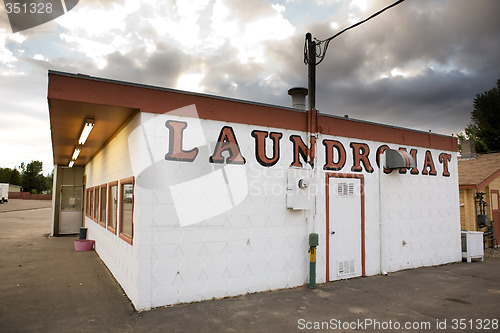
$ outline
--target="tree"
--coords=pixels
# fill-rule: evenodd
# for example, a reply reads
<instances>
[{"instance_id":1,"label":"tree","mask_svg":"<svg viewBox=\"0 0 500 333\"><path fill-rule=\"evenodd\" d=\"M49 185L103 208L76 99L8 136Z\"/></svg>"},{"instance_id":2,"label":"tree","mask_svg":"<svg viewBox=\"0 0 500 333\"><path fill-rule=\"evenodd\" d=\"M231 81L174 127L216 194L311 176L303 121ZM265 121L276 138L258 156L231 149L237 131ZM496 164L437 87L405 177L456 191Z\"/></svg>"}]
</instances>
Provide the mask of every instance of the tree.
<instances>
[{"instance_id":1,"label":"tree","mask_svg":"<svg viewBox=\"0 0 500 333\"><path fill-rule=\"evenodd\" d=\"M53 177L54 173L52 170L51 174L48 174L45 178L45 182L47 189L49 193L52 193L53 187Z\"/></svg>"},{"instance_id":2,"label":"tree","mask_svg":"<svg viewBox=\"0 0 500 333\"><path fill-rule=\"evenodd\" d=\"M0 168L0 183L9 183L12 171L10 168Z\"/></svg>"},{"instance_id":3,"label":"tree","mask_svg":"<svg viewBox=\"0 0 500 333\"><path fill-rule=\"evenodd\" d=\"M43 169L43 163L39 161L32 161L26 165L23 163L21 164L22 184L23 190L27 192L41 193L43 191L48 190L48 187L45 178L42 173Z\"/></svg>"},{"instance_id":4,"label":"tree","mask_svg":"<svg viewBox=\"0 0 500 333\"><path fill-rule=\"evenodd\" d=\"M13 168L10 176L10 180L9 183L13 185L17 185L21 186L22 182L22 177L19 171L20 170L14 169Z\"/></svg>"},{"instance_id":5,"label":"tree","mask_svg":"<svg viewBox=\"0 0 500 333\"><path fill-rule=\"evenodd\" d=\"M465 129L466 136L474 140L477 153L484 153L500 151L500 78L497 82L497 86L483 93L476 95L474 102L474 108L471 114L471 122Z\"/></svg>"},{"instance_id":6,"label":"tree","mask_svg":"<svg viewBox=\"0 0 500 333\"><path fill-rule=\"evenodd\" d=\"M8 183L14 185L21 185L21 176L20 172L16 169L4 168L0 168L0 183Z\"/></svg>"},{"instance_id":7,"label":"tree","mask_svg":"<svg viewBox=\"0 0 500 333\"><path fill-rule=\"evenodd\" d=\"M17 168L13 169L7 168L0 168L0 183L8 183L12 185L18 185L22 187L23 191L40 193L46 191L50 193L52 192L53 180L53 172L44 177L42 173L43 167L43 163L39 161L33 161L28 164L22 163L18 170Z\"/></svg>"}]
</instances>

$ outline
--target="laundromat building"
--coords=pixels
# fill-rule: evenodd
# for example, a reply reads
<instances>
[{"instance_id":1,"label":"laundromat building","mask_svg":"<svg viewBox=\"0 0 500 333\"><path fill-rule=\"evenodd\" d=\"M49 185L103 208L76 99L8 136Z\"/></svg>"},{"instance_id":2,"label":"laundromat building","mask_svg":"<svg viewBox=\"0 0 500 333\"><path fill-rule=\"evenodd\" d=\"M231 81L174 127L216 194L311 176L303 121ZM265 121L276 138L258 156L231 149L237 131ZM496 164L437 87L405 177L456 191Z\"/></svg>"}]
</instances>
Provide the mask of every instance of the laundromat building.
<instances>
[{"instance_id":1,"label":"laundromat building","mask_svg":"<svg viewBox=\"0 0 500 333\"><path fill-rule=\"evenodd\" d=\"M48 99L55 169L52 235L76 233L81 226L87 227L87 238L95 240L95 250L138 310L174 304L298 286L308 284L310 271L309 234L318 233L319 243L316 249L316 281L320 283L361 276L369 276L418 267L444 264L461 260L459 203L456 138L309 111L74 74L49 71Z\"/></svg>"}]
</instances>

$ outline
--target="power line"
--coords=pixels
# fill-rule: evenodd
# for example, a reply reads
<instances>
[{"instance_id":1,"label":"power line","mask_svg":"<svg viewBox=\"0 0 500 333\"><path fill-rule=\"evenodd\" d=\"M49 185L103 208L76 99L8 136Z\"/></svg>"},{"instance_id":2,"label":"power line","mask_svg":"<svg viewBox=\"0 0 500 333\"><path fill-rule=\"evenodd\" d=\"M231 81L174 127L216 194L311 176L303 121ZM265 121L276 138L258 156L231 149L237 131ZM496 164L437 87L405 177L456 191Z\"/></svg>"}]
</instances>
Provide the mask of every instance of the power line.
<instances>
[{"instance_id":1,"label":"power line","mask_svg":"<svg viewBox=\"0 0 500 333\"><path fill-rule=\"evenodd\" d=\"M315 51L315 57L319 59L319 61L315 63L317 65L323 61L327 51L330 41L337 37L343 33L360 25L366 22L379 15L385 11L401 3L406 0L399 0L384 8L365 19L344 29L336 34L326 39L321 41L315 38L314 37L316 50ZM308 56L309 56L308 45L307 38L304 48L304 63L308 65L311 60ZM316 62L316 59L312 60Z\"/></svg>"}]
</instances>

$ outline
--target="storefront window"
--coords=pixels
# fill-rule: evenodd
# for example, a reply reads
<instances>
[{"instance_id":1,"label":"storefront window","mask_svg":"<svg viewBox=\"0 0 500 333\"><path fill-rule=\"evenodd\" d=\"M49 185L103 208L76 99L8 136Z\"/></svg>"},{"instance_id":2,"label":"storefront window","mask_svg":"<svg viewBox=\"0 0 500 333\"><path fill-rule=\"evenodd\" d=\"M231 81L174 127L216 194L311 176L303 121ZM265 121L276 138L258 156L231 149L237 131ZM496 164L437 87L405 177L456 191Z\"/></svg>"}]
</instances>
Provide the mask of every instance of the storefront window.
<instances>
[{"instance_id":1,"label":"storefront window","mask_svg":"<svg viewBox=\"0 0 500 333\"><path fill-rule=\"evenodd\" d=\"M120 196L121 203L120 208L120 237L130 243L132 243L133 231L133 219L134 189L133 178L129 178L121 181Z\"/></svg>"},{"instance_id":2,"label":"storefront window","mask_svg":"<svg viewBox=\"0 0 500 333\"><path fill-rule=\"evenodd\" d=\"M94 219L97 223L98 222L100 210L99 189L97 186L95 189L95 197L94 214Z\"/></svg>"},{"instance_id":3,"label":"storefront window","mask_svg":"<svg viewBox=\"0 0 500 333\"><path fill-rule=\"evenodd\" d=\"M105 225L106 221L106 217L107 199L107 189L106 185L105 185L100 188L100 197L101 207L100 220L99 220L101 224Z\"/></svg>"},{"instance_id":4,"label":"storefront window","mask_svg":"<svg viewBox=\"0 0 500 333\"><path fill-rule=\"evenodd\" d=\"M89 202L90 206L89 217L92 218L93 218L94 201L94 193L93 189L90 189L89 192Z\"/></svg>"},{"instance_id":5,"label":"storefront window","mask_svg":"<svg viewBox=\"0 0 500 333\"><path fill-rule=\"evenodd\" d=\"M118 194L118 186L117 182L110 184L109 202L108 207L109 205L108 220L108 229L114 233L116 233L117 217Z\"/></svg>"},{"instance_id":6,"label":"storefront window","mask_svg":"<svg viewBox=\"0 0 500 333\"><path fill-rule=\"evenodd\" d=\"M86 215L89 216L91 215L90 206L90 191L88 188L86 191Z\"/></svg>"}]
</instances>

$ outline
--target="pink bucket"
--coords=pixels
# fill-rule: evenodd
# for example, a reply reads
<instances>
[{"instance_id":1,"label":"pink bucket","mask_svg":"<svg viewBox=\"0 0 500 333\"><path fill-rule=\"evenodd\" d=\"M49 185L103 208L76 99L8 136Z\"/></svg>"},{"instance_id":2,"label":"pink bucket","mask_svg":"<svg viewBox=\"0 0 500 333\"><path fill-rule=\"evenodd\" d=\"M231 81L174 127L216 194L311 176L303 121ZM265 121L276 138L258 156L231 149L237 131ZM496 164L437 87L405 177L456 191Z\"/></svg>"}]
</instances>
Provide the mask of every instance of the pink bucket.
<instances>
[{"instance_id":1,"label":"pink bucket","mask_svg":"<svg viewBox=\"0 0 500 333\"><path fill-rule=\"evenodd\" d=\"M95 242L94 240L75 240L75 251L90 251L93 249Z\"/></svg>"}]
</instances>

